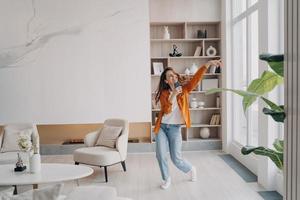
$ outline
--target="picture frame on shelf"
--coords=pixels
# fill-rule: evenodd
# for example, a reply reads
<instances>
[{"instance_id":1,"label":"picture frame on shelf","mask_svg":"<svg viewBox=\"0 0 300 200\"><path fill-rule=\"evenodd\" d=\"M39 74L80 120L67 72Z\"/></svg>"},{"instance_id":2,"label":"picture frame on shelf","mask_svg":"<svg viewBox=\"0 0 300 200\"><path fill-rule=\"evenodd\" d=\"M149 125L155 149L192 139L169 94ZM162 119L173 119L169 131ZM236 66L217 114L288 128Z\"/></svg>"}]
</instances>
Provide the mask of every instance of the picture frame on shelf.
<instances>
[{"instance_id":1,"label":"picture frame on shelf","mask_svg":"<svg viewBox=\"0 0 300 200\"><path fill-rule=\"evenodd\" d=\"M214 88L218 88L218 79L203 79L202 82L202 90L204 91Z\"/></svg>"},{"instance_id":2,"label":"picture frame on shelf","mask_svg":"<svg viewBox=\"0 0 300 200\"><path fill-rule=\"evenodd\" d=\"M201 46L197 46L194 53L194 56L200 56L202 48Z\"/></svg>"},{"instance_id":3,"label":"picture frame on shelf","mask_svg":"<svg viewBox=\"0 0 300 200\"><path fill-rule=\"evenodd\" d=\"M153 64L153 69L154 75L161 75L164 70L163 63L164 62L153 62L152 66Z\"/></svg>"}]
</instances>

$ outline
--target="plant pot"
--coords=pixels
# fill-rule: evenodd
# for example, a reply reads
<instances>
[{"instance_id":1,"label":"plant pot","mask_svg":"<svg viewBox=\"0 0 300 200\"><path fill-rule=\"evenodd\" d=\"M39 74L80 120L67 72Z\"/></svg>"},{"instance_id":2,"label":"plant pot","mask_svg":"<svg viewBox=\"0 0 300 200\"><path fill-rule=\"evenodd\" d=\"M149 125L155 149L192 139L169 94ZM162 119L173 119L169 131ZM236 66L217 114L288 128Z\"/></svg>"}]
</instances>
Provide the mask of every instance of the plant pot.
<instances>
[{"instance_id":1,"label":"plant pot","mask_svg":"<svg viewBox=\"0 0 300 200\"><path fill-rule=\"evenodd\" d=\"M283 197L284 195L283 196L284 192L284 181L283 172L278 170L276 174L276 188L277 192L281 194Z\"/></svg>"},{"instance_id":2,"label":"plant pot","mask_svg":"<svg viewBox=\"0 0 300 200\"><path fill-rule=\"evenodd\" d=\"M36 173L40 172L41 168L41 159L40 154L34 154L30 157L29 162L30 172L32 173Z\"/></svg>"}]
</instances>

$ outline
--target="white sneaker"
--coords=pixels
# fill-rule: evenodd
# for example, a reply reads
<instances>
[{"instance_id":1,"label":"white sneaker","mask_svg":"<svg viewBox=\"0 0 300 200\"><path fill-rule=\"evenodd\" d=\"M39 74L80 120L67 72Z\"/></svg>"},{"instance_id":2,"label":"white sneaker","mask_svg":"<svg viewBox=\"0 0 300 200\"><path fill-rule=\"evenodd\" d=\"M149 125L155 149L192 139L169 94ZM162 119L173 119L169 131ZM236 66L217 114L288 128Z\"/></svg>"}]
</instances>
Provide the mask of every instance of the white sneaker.
<instances>
[{"instance_id":1,"label":"white sneaker","mask_svg":"<svg viewBox=\"0 0 300 200\"><path fill-rule=\"evenodd\" d=\"M197 172L195 167L193 165L191 169L189 172L190 177L190 181L195 182L197 181Z\"/></svg>"},{"instance_id":2,"label":"white sneaker","mask_svg":"<svg viewBox=\"0 0 300 200\"><path fill-rule=\"evenodd\" d=\"M163 181L163 185L162 183L161 188L165 190L165 189L169 188L169 187L171 184L171 178L170 177L165 181Z\"/></svg>"}]
</instances>

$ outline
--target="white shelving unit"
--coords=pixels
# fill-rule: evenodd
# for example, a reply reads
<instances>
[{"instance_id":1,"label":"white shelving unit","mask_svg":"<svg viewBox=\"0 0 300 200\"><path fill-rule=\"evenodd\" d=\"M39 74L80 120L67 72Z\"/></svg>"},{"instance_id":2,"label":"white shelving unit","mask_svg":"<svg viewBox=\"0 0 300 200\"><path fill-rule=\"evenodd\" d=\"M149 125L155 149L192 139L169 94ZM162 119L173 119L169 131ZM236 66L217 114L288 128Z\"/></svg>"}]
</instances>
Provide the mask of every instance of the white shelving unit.
<instances>
[{"instance_id":1,"label":"white shelving unit","mask_svg":"<svg viewBox=\"0 0 300 200\"><path fill-rule=\"evenodd\" d=\"M153 62L159 62L163 63L164 68L171 67L182 76L185 76L190 79L193 75L185 75L184 73L186 68L190 68L194 62L198 66L202 65L210 60L221 58L221 45L220 22L156 22L150 24L151 62L151 88L152 86L151 96L152 100L154 99L156 90L161 76L154 74L153 66ZM221 141L221 136L222 124L210 125L210 121L213 114L222 114L222 104L219 108L217 105L216 100L218 96L221 104L221 95L219 94L205 95L205 91L202 90L201 85L202 81L196 88L195 90L190 93L190 99L195 98L199 101L204 101L205 105L204 108L190 108L192 126L188 129L184 124L181 129L183 141L187 142L204 141L211 142ZM161 108L157 108L152 104L151 109L152 113L151 142L154 142L154 135L153 130L156 116L157 116ZM203 79L218 79L218 85L221 86L222 82L222 72L218 73L211 73L208 71L203 77ZM207 139L200 139L200 128L209 128L210 132L210 137ZM216 47L217 53L215 56L206 56L206 49L210 46ZM182 53L182 56L178 57L170 57L169 55L173 50L172 46L176 44L178 52ZM197 30L207 30L207 38L197 38ZM170 34L170 39L163 39L164 30L164 26L167 26ZM202 50L199 56L193 56L197 46L201 46Z\"/></svg>"}]
</instances>

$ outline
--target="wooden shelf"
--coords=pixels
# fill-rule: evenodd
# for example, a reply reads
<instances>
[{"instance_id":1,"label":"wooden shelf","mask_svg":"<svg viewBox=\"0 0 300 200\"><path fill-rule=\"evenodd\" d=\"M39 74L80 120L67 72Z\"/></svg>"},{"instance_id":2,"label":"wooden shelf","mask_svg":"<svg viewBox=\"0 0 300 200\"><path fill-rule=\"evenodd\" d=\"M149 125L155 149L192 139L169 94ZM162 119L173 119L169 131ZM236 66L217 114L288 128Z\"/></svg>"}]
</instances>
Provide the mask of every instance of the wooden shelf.
<instances>
[{"instance_id":1,"label":"wooden shelf","mask_svg":"<svg viewBox=\"0 0 300 200\"><path fill-rule=\"evenodd\" d=\"M219 76L222 74L220 73L205 73L204 76ZM191 77L195 75L192 74L188 75L184 74L180 74L180 76L190 76ZM160 75L157 75L151 74L151 77L160 77Z\"/></svg>"},{"instance_id":2,"label":"wooden shelf","mask_svg":"<svg viewBox=\"0 0 300 200\"><path fill-rule=\"evenodd\" d=\"M208 127L206 128L215 127L221 127L221 125L216 125L202 124L192 124L190 128L197 128ZM186 127L186 125L182 125L182 127Z\"/></svg>"},{"instance_id":3,"label":"wooden shelf","mask_svg":"<svg viewBox=\"0 0 300 200\"><path fill-rule=\"evenodd\" d=\"M188 56L172 57L168 56L170 57L165 57L161 56L163 57L157 56L151 57L151 59L169 59L167 58L172 59L207 59L220 58L220 56L218 55L216 56Z\"/></svg>"},{"instance_id":4,"label":"wooden shelf","mask_svg":"<svg viewBox=\"0 0 300 200\"><path fill-rule=\"evenodd\" d=\"M190 94L204 94L208 91L191 91ZM152 92L152 95L156 93L154 92ZM221 92L217 92L215 93L219 93Z\"/></svg>"},{"instance_id":5,"label":"wooden shelf","mask_svg":"<svg viewBox=\"0 0 300 200\"><path fill-rule=\"evenodd\" d=\"M220 54L222 49L221 26L220 20L215 22L154 22L150 23L150 52L151 58L150 62L151 90L151 101L154 108L155 104L153 100L160 76L155 74L154 73L153 63L158 62L162 63L164 68L171 66L176 72L180 72L180 76L184 76L188 80L194 76L194 74L185 75L184 73L189 66L195 65L200 66L210 60L222 58ZM197 90L202 88L199 84L194 90L190 92L190 97L205 102L205 108L189 108L192 124L190 128L186 128L186 124L181 126L181 132L183 137L183 141L190 142L194 142L192 146L197 146L203 142L203 145L211 147L212 146L216 146L217 143L221 144L222 129L222 125L212 125L208 124L215 113L222 115L223 107L216 107L218 97L221 104L222 100L221 91L213 95L204 95L208 91ZM203 75L203 79L218 79L219 86L221 87L223 78L222 73L206 73ZM203 139L199 138L199 134L200 128L203 128L206 127L210 129L210 136L213 138ZM161 108L157 109L151 109L151 124L153 124ZM178 47L177 51L183 55L179 57L170 57L169 54L173 52L173 47L174 43ZM207 56L207 49L212 45L216 50L216 56ZM168 26L168 31L170 35L170 39L163 39L165 34L165 26ZM150 140L153 141L154 137L153 132L154 124L151 129ZM206 37L208 38L198 38L203 35L200 30L205 31ZM202 51L195 53L196 49L200 46Z\"/></svg>"},{"instance_id":6,"label":"wooden shelf","mask_svg":"<svg viewBox=\"0 0 300 200\"><path fill-rule=\"evenodd\" d=\"M209 108L191 108L188 110L195 111L201 111L214 110L221 110L221 108L213 107Z\"/></svg>"},{"instance_id":7,"label":"wooden shelf","mask_svg":"<svg viewBox=\"0 0 300 200\"><path fill-rule=\"evenodd\" d=\"M149 41L154 42L195 42L210 41L220 41L220 38L192 38L188 39L152 39Z\"/></svg>"},{"instance_id":8,"label":"wooden shelf","mask_svg":"<svg viewBox=\"0 0 300 200\"><path fill-rule=\"evenodd\" d=\"M216 58L220 58L220 56L182 56L180 57L168 57L171 59L209 59L212 58L210 59Z\"/></svg>"},{"instance_id":9,"label":"wooden shelf","mask_svg":"<svg viewBox=\"0 0 300 200\"><path fill-rule=\"evenodd\" d=\"M200 138L189 138L188 137L187 142L196 142L200 141L205 142L214 142L221 141L221 139L219 138L211 138L203 139L199 137Z\"/></svg>"},{"instance_id":10,"label":"wooden shelf","mask_svg":"<svg viewBox=\"0 0 300 200\"><path fill-rule=\"evenodd\" d=\"M202 111L217 110L221 110L221 108L220 108L214 107L216 108L189 108L190 111ZM151 110L155 112L160 111L160 109L153 109Z\"/></svg>"},{"instance_id":11,"label":"wooden shelf","mask_svg":"<svg viewBox=\"0 0 300 200\"><path fill-rule=\"evenodd\" d=\"M216 125L202 124L192 124L190 128L200 128L205 127L210 128L221 127L221 125ZM186 128L186 125L182 125L181 128ZM156 126L153 125L150 127L154 128Z\"/></svg>"}]
</instances>

